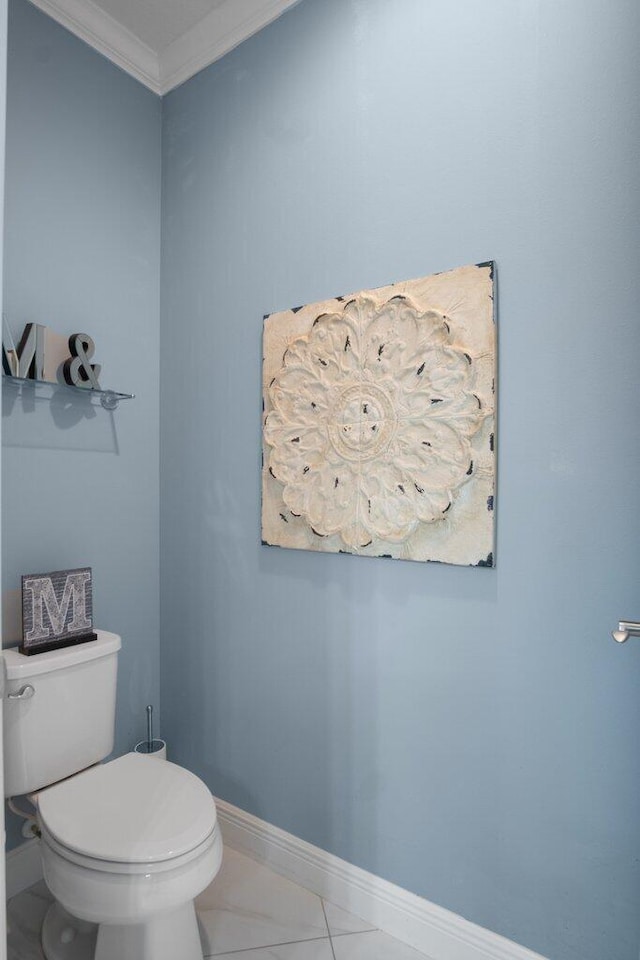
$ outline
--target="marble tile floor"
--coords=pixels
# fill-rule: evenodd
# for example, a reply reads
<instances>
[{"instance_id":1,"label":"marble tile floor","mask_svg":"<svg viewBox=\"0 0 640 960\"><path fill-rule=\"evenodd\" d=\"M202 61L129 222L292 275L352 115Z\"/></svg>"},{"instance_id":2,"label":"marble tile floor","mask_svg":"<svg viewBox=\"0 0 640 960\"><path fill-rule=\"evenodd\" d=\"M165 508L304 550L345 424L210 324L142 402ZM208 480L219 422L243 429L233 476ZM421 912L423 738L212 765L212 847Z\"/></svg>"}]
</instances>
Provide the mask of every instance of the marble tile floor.
<instances>
[{"instance_id":1,"label":"marble tile floor","mask_svg":"<svg viewBox=\"0 0 640 960\"><path fill-rule=\"evenodd\" d=\"M223 866L215 881L196 901L204 956L230 960L429 960L423 955L376 929L365 922L230 848L225 848ZM8 904L8 960L44 960L40 945L40 928L51 899L45 884L41 882L11 899Z\"/></svg>"}]
</instances>

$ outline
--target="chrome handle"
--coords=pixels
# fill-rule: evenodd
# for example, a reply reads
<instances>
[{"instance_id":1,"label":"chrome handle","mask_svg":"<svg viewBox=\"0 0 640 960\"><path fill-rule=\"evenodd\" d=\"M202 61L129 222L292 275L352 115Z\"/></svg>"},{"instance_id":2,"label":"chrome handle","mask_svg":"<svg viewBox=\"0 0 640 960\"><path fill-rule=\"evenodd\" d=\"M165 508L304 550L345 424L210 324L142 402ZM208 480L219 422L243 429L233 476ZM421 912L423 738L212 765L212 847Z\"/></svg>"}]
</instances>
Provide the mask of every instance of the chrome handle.
<instances>
[{"instance_id":1,"label":"chrome handle","mask_svg":"<svg viewBox=\"0 0 640 960\"><path fill-rule=\"evenodd\" d=\"M612 636L615 641L619 643L623 643L631 636L640 637L640 623L629 621L620 621L617 630L612 631Z\"/></svg>"},{"instance_id":2,"label":"chrome handle","mask_svg":"<svg viewBox=\"0 0 640 960\"><path fill-rule=\"evenodd\" d=\"M7 699L12 700L26 700L32 698L35 694L35 688L31 684L27 684L15 692L8 694Z\"/></svg>"}]
</instances>

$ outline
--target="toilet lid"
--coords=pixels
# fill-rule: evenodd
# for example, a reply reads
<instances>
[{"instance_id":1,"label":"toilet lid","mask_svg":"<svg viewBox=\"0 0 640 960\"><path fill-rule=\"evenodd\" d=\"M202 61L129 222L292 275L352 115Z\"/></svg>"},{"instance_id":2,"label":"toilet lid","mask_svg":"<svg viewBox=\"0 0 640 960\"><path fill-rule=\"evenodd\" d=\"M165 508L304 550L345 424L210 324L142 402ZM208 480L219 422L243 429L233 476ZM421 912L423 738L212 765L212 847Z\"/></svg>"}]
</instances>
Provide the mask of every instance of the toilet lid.
<instances>
[{"instance_id":1,"label":"toilet lid","mask_svg":"<svg viewBox=\"0 0 640 960\"><path fill-rule=\"evenodd\" d=\"M155 862L175 858L191 851L210 836L216 822L216 811L213 797L204 783L191 773L173 763L136 753L130 753L108 763L96 766L40 793L38 797L38 807L41 820L48 831L62 845L88 857L117 862Z\"/></svg>"}]
</instances>

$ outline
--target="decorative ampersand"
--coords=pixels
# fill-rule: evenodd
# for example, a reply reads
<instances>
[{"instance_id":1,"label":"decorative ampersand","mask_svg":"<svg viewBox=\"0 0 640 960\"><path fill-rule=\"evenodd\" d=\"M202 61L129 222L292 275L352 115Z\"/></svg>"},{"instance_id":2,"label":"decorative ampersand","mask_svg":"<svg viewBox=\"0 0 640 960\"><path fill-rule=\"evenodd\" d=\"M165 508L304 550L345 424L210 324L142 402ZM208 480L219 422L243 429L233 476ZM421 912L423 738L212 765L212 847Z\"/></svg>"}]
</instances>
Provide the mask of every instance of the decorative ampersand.
<instances>
[{"instance_id":1,"label":"decorative ampersand","mask_svg":"<svg viewBox=\"0 0 640 960\"><path fill-rule=\"evenodd\" d=\"M72 357L65 361L63 367L64 378L67 384L75 386L99 390L100 386L98 378L101 370L101 364L90 364L95 351L95 346L91 337L83 333L78 333L70 336L69 341L69 347Z\"/></svg>"}]
</instances>

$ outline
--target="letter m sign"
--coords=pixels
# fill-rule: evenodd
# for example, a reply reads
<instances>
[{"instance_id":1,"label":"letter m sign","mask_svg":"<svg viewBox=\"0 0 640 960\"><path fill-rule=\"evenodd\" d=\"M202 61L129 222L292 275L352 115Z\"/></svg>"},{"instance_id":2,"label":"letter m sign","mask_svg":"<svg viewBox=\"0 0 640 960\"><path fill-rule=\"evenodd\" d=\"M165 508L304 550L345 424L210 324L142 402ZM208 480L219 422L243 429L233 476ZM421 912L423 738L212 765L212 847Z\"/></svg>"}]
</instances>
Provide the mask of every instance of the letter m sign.
<instances>
[{"instance_id":1,"label":"letter m sign","mask_svg":"<svg viewBox=\"0 0 640 960\"><path fill-rule=\"evenodd\" d=\"M22 576L22 594L23 628L21 652L27 655L97 639L97 635L93 631L92 612L92 576L91 567L71 570L56 571L49 573Z\"/></svg>"}]
</instances>

